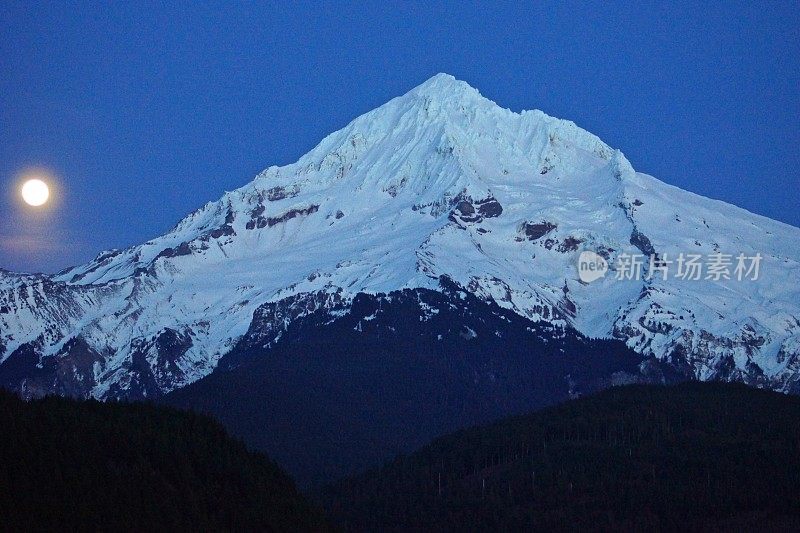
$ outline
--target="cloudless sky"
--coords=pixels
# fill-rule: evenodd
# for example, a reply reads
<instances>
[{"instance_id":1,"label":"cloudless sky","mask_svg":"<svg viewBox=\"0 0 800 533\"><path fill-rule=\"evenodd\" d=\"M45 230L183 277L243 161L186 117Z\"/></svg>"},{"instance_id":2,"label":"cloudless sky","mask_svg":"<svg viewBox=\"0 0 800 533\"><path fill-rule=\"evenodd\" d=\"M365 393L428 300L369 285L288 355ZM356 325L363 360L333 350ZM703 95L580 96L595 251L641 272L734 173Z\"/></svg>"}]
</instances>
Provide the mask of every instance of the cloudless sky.
<instances>
[{"instance_id":1,"label":"cloudless sky","mask_svg":"<svg viewBox=\"0 0 800 533\"><path fill-rule=\"evenodd\" d=\"M796 1L753 5L749 2L652 3L582 2L233 2L42 2L2 0L0 14L0 268L49 272L93 258L101 249L129 247L165 232L187 213L245 183L268 165L291 163L329 133L441 71L463 79L502 106L516 110L536 108L573 121L624 152L635 168L672 184L800 227L800 10ZM16 189L20 171L31 166L46 168L57 177L56 203L37 214L21 207Z\"/></svg>"}]
</instances>

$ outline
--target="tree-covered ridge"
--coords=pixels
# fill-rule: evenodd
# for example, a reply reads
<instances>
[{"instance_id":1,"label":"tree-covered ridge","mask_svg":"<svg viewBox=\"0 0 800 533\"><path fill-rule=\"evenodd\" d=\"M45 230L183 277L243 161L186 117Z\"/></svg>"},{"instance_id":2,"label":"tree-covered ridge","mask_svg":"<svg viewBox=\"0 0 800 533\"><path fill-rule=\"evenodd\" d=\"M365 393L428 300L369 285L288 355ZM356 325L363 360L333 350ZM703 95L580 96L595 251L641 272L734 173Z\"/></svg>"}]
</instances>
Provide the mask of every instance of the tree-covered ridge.
<instances>
[{"instance_id":1,"label":"tree-covered ridge","mask_svg":"<svg viewBox=\"0 0 800 533\"><path fill-rule=\"evenodd\" d=\"M322 513L310 506L296 490L290 478L265 456L248 451L243 444L230 438L222 427L208 417L154 405L81 402L53 397L27 402L0 390L0 529L17 531L40 530L194 530L198 531L251 530L326 530Z\"/></svg>"},{"instance_id":2,"label":"tree-covered ridge","mask_svg":"<svg viewBox=\"0 0 800 533\"><path fill-rule=\"evenodd\" d=\"M410 456L400 457L386 466L335 485L324 492L323 499L338 523L350 530L561 530L565 529L610 530L649 529L668 530L800 528L800 398L730 384L693 382L670 387L634 386L616 388L532 414L458 432L439 439Z\"/></svg>"},{"instance_id":3,"label":"tree-covered ridge","mask_svg":"<svg viewBox=\"0 0 800 533\"><path fill-rule=\"evenodd\" d=\"M645 361L618 340L590 339L569 328L558 328L543 322L535 323L490 301L481 301L447 278L441 278L441 291L410 289L383 294L360 294L344 306L318 308L318 294L279 304L266 304L255 314L250 329L210 375L159 400L179 408L189 408L210 414L253 449L264 451L290 473L300 487L318 487L379 466L401 453L409 454L438 437L457 430L532 411L568 399L571 394L592 392L619 381L677 379L670 370L656 361ZM288 327L276 336L274 326L288 322Z\"/></svg>"}]
</instances>

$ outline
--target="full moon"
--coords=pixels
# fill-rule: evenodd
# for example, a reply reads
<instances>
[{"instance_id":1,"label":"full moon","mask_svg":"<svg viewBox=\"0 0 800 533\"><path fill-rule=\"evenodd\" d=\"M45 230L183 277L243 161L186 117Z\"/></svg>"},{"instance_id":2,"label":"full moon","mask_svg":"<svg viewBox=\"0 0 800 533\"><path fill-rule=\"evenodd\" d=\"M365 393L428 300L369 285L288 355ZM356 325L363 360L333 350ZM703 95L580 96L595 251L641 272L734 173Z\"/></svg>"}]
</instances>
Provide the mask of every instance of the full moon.
<instances>
[{"instance_id":1,"label":"full moon","mask_svg":"<svg viewBox=\"0 0 800 533\"><path fill-rule=\"evenodd\" d=\"M41 206L47 202L50 194L48 185L43 181L39 179L30 179L24 183L21 189L21 194L23 199L28 205L36 207Z\"/></svg>"}]
</instances>

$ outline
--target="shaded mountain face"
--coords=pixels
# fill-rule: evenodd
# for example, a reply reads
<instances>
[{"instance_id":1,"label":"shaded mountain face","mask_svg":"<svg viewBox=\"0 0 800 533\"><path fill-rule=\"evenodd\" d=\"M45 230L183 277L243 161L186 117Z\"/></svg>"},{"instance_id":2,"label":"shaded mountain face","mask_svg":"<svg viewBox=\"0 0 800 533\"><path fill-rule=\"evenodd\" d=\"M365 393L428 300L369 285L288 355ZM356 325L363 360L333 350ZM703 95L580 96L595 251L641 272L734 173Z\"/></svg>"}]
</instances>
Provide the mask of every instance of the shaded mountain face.
<instances>
[{"instance_id":1,"label":"shaded mountain face","mask_svg":"<svg viewBox=\"0 0 800 533\"><path fill-rule=\"evenodd\" d=\"M360 117L328 137L294 164L266 169L251 182L189 215L168 233L139 246L101 253L95 260L51 276L0 272L0 383L30 397L51 393L100 398L157 397L209 375L249 331L257 311L267 304L289 307L301 295L309 295L310 308L275 317L272 329L279 332L297 318L331 302L347 306L357 297L406 289L439 289L439 278L445 276L477 297L526 318L595 338L621 340L644 358L655 357L698 379L736 380L785 391L797 391L800 361L800 230L678 189L635 171L622 154L574 124L534 111L516 113L500 108L463 82L439 74L413 90ZM661 278L648 262L675 261L680 254L762 256L758 280ZM584 250L605 258L613 270L590 284L581 281L575 264ZM622 259L633 255L645 258L641 277L616 279Z\"/></svg>"},{"instance_id":2,"label":"shaded mountain face","mask_svg":"<svg viewBox=\"0 0 800 533\"><path fill-rule=\"evenodd\" d=\"M0 446L0 513L5 531L149 531L166 529L180 531L328 531L322 512L308 503L285 473L263 455L248 451L239 441L233 441L218 423L199 415L151 405L71 400L53 397L27 402L0 390L0 425L4 430Z\"/></svg>"},{"instance_id":3,"label":"shaded mountain face","mask_svg":"<svg viewBox=\"0 0 800 533\"><path fill-rule=\"evenodd\" d=\"M692 382L671 387L633 386L617 388L542 411L458 432L438 439L407 457L400 457L385 466L338 483L321 492L321 498L344 531L560 531L564 529L598 531L663 530L667 531L790 530L800 529L800 475L800 398L733 384Z\"/></svg>"},{"instance_id":4,"label":"shaded mountain face","mask_svg":"<svg viewBox=\"0 0 800 533\"><path fill-rule=\"evenodd\" d=\"M409 453L434 437L459 428L530 410L615 384L646 381L662 382L678 378L654 358L647 361L619 340L591 340L572 330L565 330L543 322L535 323L494 303L483 301L444 278L439 290L411 289L376 295L359 294L353 301L323 304L302 296L293 302L292 309L318 309L289 321L289 326L277 336L273 324L294 313L285 306L266 304L257 310L251 327L234 350L221 359L217 372L166 396L165 402L210 413L245 442L275 458L303 486L320 485L383 463L399 453Z\"/></svg>"}]
</instances>

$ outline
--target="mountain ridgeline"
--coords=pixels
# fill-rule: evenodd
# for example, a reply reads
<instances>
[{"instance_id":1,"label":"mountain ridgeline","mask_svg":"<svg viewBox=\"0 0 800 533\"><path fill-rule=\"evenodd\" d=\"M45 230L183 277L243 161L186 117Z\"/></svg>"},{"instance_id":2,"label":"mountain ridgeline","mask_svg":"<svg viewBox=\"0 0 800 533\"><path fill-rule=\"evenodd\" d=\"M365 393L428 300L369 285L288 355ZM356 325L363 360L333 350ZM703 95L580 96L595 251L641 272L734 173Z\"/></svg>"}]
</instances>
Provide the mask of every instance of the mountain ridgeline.
<instances>
[{"instance_id":1,"label":"mountain ridgeline","mask_svg":"<svg viewBox=\"0 0 800 533\"><path fill-rule=\"evenodd\" d=\"M534 413L443 436L409 456L402 456L383 467L335 484L319 495L338 526L347 531L542 531L577 530L594 531L655 530L680 531L751 530L800 530L800 398L734 384L689 382L669 387L634 385L616 388Z\"/></svg>"},{"instance_id":2,"label":"mountain ridgeline","mask_svg":"<svg viewBox=\"0 0 800 533\"><path fill-rule=\"evenodd\" d=\"M71 400L52 397L26 402L0 389L0 530L17 531L321 531L329 529L321 511L308 503L281 468L262 455L248 451L240 442L231 439L220 425L204 416L146 404L123 404Z\"/></svg>"}]
</instances>

